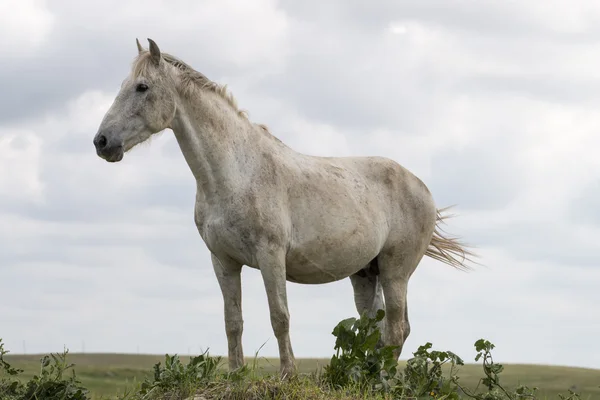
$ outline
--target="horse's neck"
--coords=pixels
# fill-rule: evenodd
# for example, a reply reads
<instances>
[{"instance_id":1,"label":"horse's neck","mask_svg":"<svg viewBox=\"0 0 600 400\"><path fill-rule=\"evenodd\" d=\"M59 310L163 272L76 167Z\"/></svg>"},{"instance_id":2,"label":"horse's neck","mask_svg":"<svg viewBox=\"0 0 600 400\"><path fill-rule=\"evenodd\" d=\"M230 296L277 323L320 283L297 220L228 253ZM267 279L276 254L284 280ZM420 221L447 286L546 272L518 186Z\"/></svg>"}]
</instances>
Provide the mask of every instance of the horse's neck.
<instances>
[{"instance_id":1,"label":"horse's neck","mask_svg":"<svg viewBox=\"0 0 600 400\"><path fill-rule=\"evenodd\" d=\"M189 166L197 181L198 189L203 191L207 199L213 196L226 196L247 183L258 164L259 160L265 150L269 151L270 141L265 139L258 130L241 117L222 100L222 104L215 104L210 102L220 102L222 99L210 99L205 99L206 104L190 104L184 101L179 108L172 125L176 139Z\"/></svg>"}]
</instances>

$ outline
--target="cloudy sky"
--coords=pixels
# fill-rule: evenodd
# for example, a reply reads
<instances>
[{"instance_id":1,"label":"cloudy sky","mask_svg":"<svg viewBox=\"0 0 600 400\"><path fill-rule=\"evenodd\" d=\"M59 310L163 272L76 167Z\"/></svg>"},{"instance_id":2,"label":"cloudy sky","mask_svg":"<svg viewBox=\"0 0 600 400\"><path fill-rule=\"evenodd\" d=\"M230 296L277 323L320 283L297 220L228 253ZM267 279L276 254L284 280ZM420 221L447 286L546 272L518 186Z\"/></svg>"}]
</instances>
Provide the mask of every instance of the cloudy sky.
<instances>
[{"instance_id":1,"label":"cloudy sky","mask_svg":"<svg viewBox=\"0 0 600 400\"><path fill-rule=\"evenodd\" d=\"M458 204L447 229L475 245L485 266L464 274L433 260L423 260L409 285L409 308L412 331L402 356L405 360L420 345L430 340L436 348L452 350L471 362L476 339L485 338L497 344L496 359L502 362L559 364L600 368L600 254L600 157L600 3L593 1L464 2L430 1L348 1L118 0L86 1L3 0L0 4L0 244L0 336L12 352L84 351L88 352L197 353L208 348L212 354L227 354L220 293L207 251L192 221L195 183L170 130L132 152L119 164L108 164L96 156L91 140L136 55L135 38L156 40L162 50L178 56L215 81L226 84L253 121L267 124L275 135L300 152L318 155L379 155L393 158L427 182L439 206ZM292 343L297 357L329 357L333 352L332 329L339 320L356 314L349 280L321 286L288 285ZM250 357L266 342L260 355L277 356L277 345L270 326L266 296L258 270L243 270L244 348Z\"/></svg>"}]
</instances>

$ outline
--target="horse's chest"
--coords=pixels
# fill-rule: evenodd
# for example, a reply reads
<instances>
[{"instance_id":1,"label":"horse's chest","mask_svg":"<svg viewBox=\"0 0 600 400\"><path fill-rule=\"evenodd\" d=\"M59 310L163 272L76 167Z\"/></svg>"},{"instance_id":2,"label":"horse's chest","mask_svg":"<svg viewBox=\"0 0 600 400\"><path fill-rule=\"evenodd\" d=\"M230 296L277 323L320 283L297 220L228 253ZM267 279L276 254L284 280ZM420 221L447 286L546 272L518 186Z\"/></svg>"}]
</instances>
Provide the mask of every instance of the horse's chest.
<instances>
[{"instance_id":1,"label":"horse's chest","mask_svg":"<svg viewBox=\"0 0 600 400\"><path fill-rule=\"evenodd\" d=\"M243 262L247 265L252 266L256 251L260 244L274 238L275 225L273 221L257 218L254 210L243 210L232 208L222 208L218 210L197 210L195 219L200 234L210 251L216 254L227 254Z\"/></svg>"}]
</instances>

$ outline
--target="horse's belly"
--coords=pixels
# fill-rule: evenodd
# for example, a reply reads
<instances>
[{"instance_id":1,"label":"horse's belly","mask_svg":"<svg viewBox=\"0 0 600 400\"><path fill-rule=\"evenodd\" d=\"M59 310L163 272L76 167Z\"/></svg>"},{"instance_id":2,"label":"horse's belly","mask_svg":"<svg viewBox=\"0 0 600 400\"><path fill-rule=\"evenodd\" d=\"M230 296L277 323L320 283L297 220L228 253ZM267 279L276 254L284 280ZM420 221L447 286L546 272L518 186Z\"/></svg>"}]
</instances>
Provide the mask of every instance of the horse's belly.
<instances>
[{"instance_id":1,"label":"horse's belly","mask_svg":"<svg viewBox=\"0 0 600 400\"><path fill-rule=\"evenodd\" d=\"M374 235L368 238L359 238L341 243L334 246L326 241L313 241L302 246L291 248L286 258L286 273L288 281L305 284L322 284L341 280L359 271L369 264L378 254L383 243Z\"/></svg>"}]
</instances>

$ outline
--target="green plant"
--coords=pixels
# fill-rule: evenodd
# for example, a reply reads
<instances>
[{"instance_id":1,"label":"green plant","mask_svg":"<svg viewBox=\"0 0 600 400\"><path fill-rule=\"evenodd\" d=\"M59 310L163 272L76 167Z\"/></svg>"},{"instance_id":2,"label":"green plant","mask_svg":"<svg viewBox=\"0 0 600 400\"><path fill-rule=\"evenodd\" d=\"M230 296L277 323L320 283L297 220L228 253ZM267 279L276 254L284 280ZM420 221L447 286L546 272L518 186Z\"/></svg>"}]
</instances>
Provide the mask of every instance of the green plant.
<instances>
[{"instance_id":1,"label":"green plant","mask_svg":"<svg viewBox=\"0 0 600 400\"><path fill-rule=\"evenodd\" d=\"M66 358L69 351L65 349L62 354L52 354L44 356L41 360L40 374L35 376L27 383L23 399L28 400L85 400L89 399L88 390L82 386L80 381L76 378L76 374L73 368L75 364L68 364ZM69 377L65 377L65 372L70 369L71 373Z\"/></svg>"},{"instance_id":2,"label":"green plant","mask_svg":"<svg viewBox=\"0 0 600 400\"><path fill-rule=\"evenodd\" d=\"M487 392L481 393L477 393L471 392L461 387L461 390L469 397L479 400L485 400L508 399L514 400L521 399L535 399L535 394L538 388L531 388L522 385L518 387L513 391L510 391L500 384L500 374L504 369L503 364L494 363L491 352L496 346L489 341L482 339L478 339L474 344L477 354L474 361L482 361L483 370L485 377L479 381L487 388Z\"/></svg>"},{"instance_id":3,"label":"green plant","mask_svg":"<svg viewBox=\"0 0 600 400\"><path fill-rule=\"evenodd\" d=\"M402 378L396 391L404 397L414 397L418 398L429 397L433 397L447 399L459 399L458 382L458 378L456 375L456 366L464 365L463 360L455 354L449 351L439 351L431 350L432 344L428 342L420 347L413 353L414 357L408 360L405 368L401 375ZM443 366L448 363L451 365L449 377L445 377L443 373Z\"/></svg>"},{"instance_id":4,"label":"green plant","mask_svg":"<svg viewBox=\"0 0 600 400\"><path fill-rule=\"evenodd\" d=\"M481 361L484 375L480 382L486 390L478 392L479 386L472 392L459 383L458 367L464 365L463 360L453 352L432 350L432 344L428 343L419 347L402 372L397 371L397 362L393 354L394 346L377 346L381 336L377 324L384 316L384 310L380 310L373 319L363 315L358 319L349 318L339 322L332 333L336 337L335 348L336 352L331 359L329 365L325 367L323 377L326 383L335 388L359 388L362 392L366 389L372 392L389 393L398 398L424 399L428 398L456 400L466 396L476 400L512 400L535 399L537 389L522 385L513 390L506 389L500 382L500 375L504 369L504 365L493 362L492 351L495 345L484 339L477 340L474 345L476 352L475 361ZM560 395L561 400L576 400L581 397L569 389L569 396ZM446 365L450 366L448 374L443 373Z\"/></svg>"},{"instance_id":5,"label":"green plant","mask_svg":"<svg viewBox=\"0 0 600 400\"><path fill-rule=\"evenodd\" d=\"M560 394L559 395L559 396L561 400L577 400L581 398L580 395L571 389L568 390L569 394L568 396Z\"/></svg>"},{"instance_id":6,"label":"green plant","mask_svg":"<svg viewBox=\"0 0 600 400\"><path fill-rule=\"evenodd\" d=\"M7 400L89 400L88 390L82 386L80 381L76 377L73 364L68 364L66 360L68 352L65 348L62 354L52 354L44 356L41 360L40 373L24 384L18 379L18 375L24 371L11 367L9 363L5 361L4 357L7 353L0 338L0 369L1 373L0 386L0 399ZM71 375L65 378L65 372L71 368Z\"/></svg>"},{"instance_id":7,"label":"green plant","mask_svg":"<svg viewBox=\"0 0 600 400\"><path fill-rule=\"evenodd\" d=\"M11 399L16 398L23 390L23 386L17 378L16 380L17 375L23 372L23 370L13 368L9 363L5 361L4 356L9 352L4 349L4 345L0 337L0 399Z\"/></svg>"},{"instance_id":8,"label":"green plant","mask_svg":"<svg viewBox=\"0 0 600 400\"><path fill-rule=\"evenodd\" d=\"M385 312L380 309L374 318L370 318L363 314L359 319L349 318L342 321L335 327L332 333L336 338L335 347L336 353L331 359L329 365L325 367L323 377L326 382L334 387L358 386L365 389L369 388L378 391L387 390L396 384L397 362L394 353L396 346L378 346L381 337L381 333L376 324L384 318Z\"/></svg>"},{"instance_id":9,"label":"green plant","mask_svg":"<svg viewBox=\"0 0 600 400\"><path fill-rule=\"evenodd\" d=\"M164 368L160 362L154 365L154 380L150 382L147 378L142 384L139 393L142 398L152 398L159 393L172 397L180 398L184 398L190 395L200 386L215 379L217 375L221 357L210 357L207 352L190 359L187 365L183 364L177 355L170 356L166 353Z\"/></svg>"},{"instance_id":10,"label":"green plant","mask_svg":"<svg viewBox=\"0 0 600 400\"><path fill-rule=\"evenodd\" d=\"M484 376L480 381L487 390L483 392L471 391L460 385L456 367L464 365L463 360L455 354L449 351L433 351L431 342L421 346L414 354L414 358L409 359L402 375L401 389L399 391L403 397L418 398L455 399L461 398L461 394L476 400L506 400L535 399L536 388L530 388L526 386L520 386L511 392L500 384L500 374L504 369L503 365L494 362L491 352L495 345L486 340L480 338L474 345L477 353L474 361L482 361ZM443 373L443 366L450 362L450 370L447 378Z\"/></svg>"}]
</instances>

